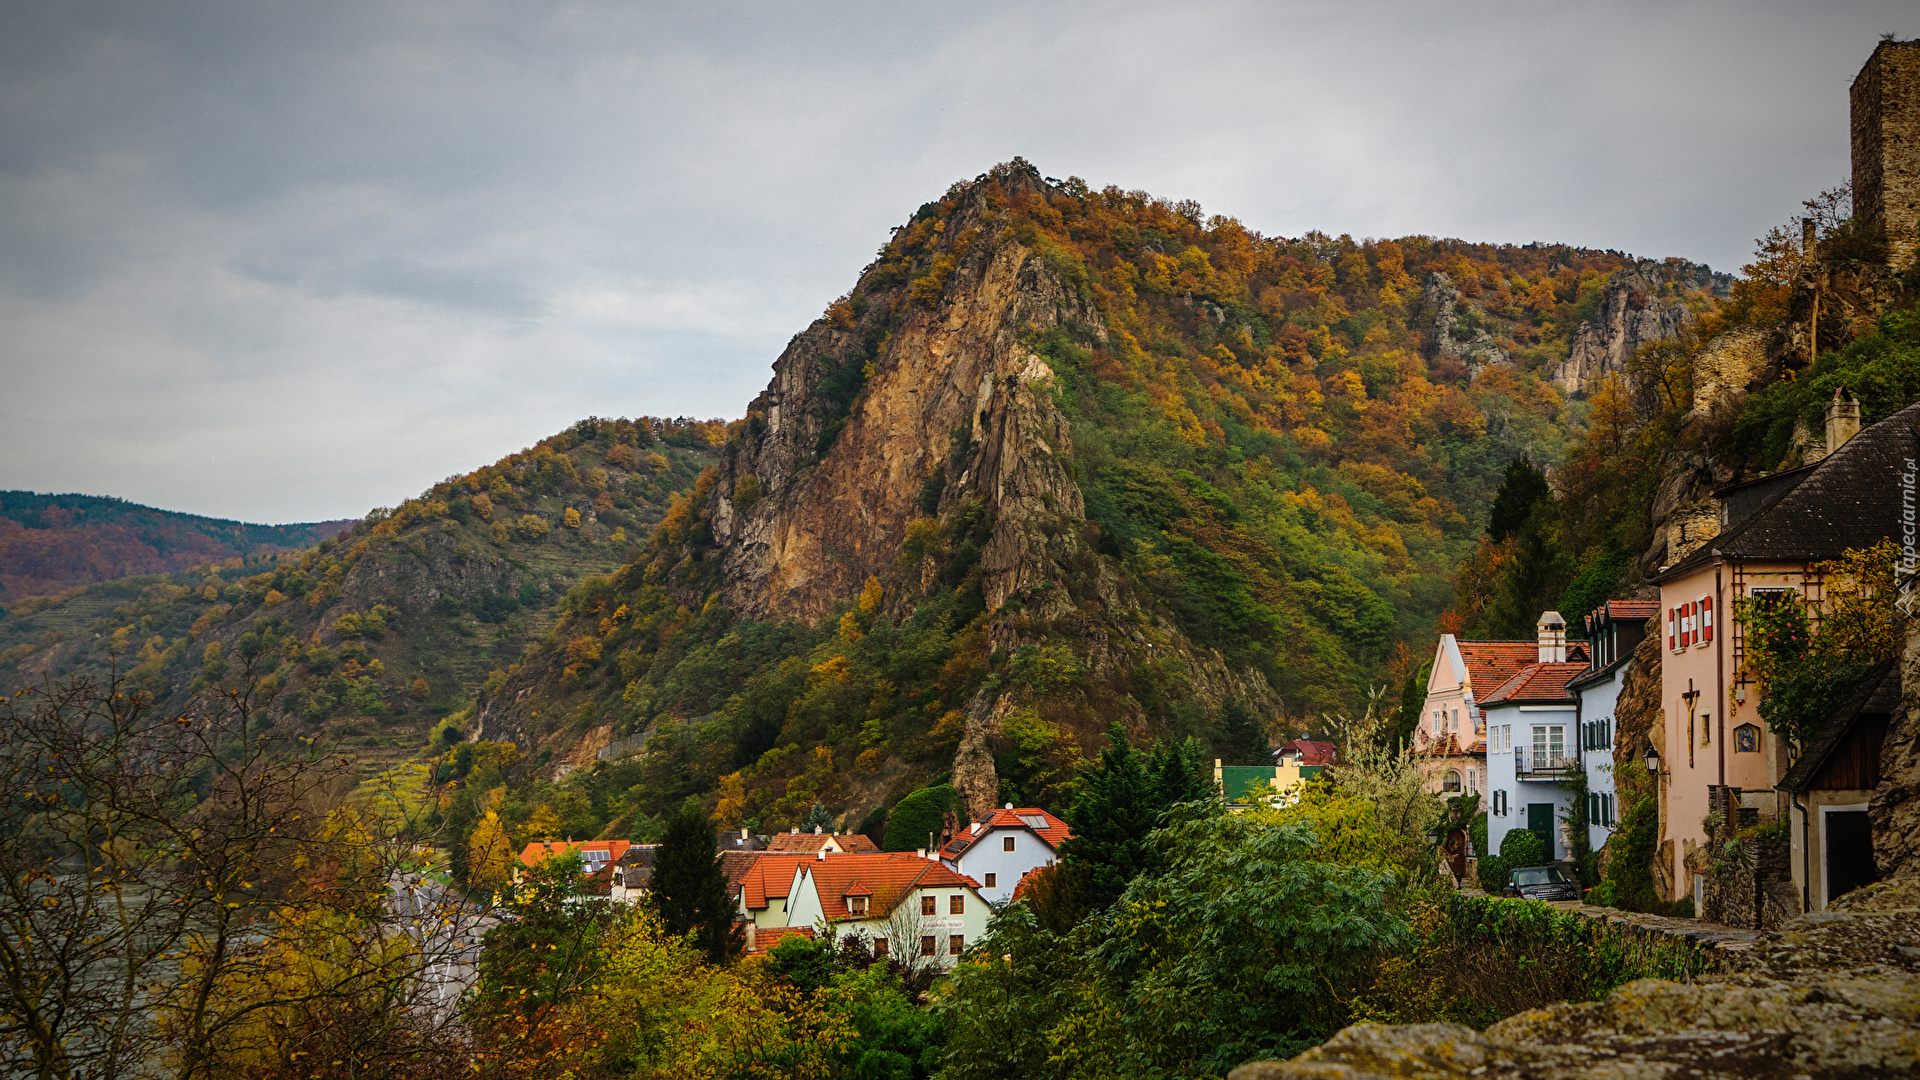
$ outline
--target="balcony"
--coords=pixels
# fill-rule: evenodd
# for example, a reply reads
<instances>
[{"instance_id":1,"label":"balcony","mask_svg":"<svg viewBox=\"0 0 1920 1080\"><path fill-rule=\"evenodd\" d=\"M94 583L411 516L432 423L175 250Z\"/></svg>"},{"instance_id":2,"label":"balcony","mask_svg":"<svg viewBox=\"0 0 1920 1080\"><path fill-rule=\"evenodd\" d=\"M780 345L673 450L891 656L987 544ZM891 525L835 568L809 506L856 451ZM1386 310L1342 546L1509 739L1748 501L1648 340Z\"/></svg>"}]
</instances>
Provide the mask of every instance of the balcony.
<instances>
[{"instance_id":1,"label":"balcony","mask_svg":"<svg viewBox=\"0 0 1920 1080\"><path fill-rule=\"evenodd\" d=\"M1566 782L1575 780L1582 775L1582 769L1578 756L1537 755L1528 747L1515 747L1514 752L1516 779L1524 781L1547 782Z\"/></svg>"}]
</instances>

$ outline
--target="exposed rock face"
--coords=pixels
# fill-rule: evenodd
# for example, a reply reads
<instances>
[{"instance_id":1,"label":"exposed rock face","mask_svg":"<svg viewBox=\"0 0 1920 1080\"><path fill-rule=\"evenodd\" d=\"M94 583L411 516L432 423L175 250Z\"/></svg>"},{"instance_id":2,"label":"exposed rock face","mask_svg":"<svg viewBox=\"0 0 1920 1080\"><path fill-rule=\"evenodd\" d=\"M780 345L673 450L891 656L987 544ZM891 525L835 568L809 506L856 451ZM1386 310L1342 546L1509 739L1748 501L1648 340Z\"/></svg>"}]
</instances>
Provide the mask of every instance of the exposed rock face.
<instances>
[{"instance_id":1,"label":"exposed rock face","mask_svg":"<svg viewBox=\"0 0 1920 1080\"><path fill-rule=\"evenodd\" d=\"M1717 406L1730 402L1750 388L1769 368L1770 334L1754 328L1742 328L1716 336L1696 356L1692 365L1693 393L1692 417L1704 416Z\"/></svg>"},{"instance_id":2,"label":"exposed rock face","mask_svg":"<svg viewBox=\"0 0 1920 1080\"><path fill-rule=\"evenodd\" d=\"M1882 745L1880 760L1881 779L1868 808L1873 831L1873 848L1883 878L1909 877L1920 878L1920 620L1910 621L1902 665L1903 710L1894 719Z\"/></svg>"},{"instance_id":3,"label":"exposed rock face","mask_svg":"<svg viewBox=\"0 0 1920 1080\"><path fill-rule=\"evenodd\" d=\"M1052 371L1020 343L1022 334L1071 322L1104 337L1098 313L1054 279L1020 244L980 242L959 259L943 304L917 308L880 348L862 392L826 454L819 453L823 430L837 419L822 387L830 370L859 347L861 325L835 326L824 318L796 337L775 364L774 381L750 406L747 436L721 463L714 518L715 540L725 546L723 597L736 613L814 618L858 595L864 579L891 570L931 481L944 512L976 496L984 499L995 526L981 563L988 606L995 609L1021 586L1048 574L1048 566L1063 553L1046 538L1044 525L1082 517L1082 495L1061 464L1071 450L1067 424L1051 400ZM984 205L962 207L946 231L951 235L981 226ZM751 505L739 505L748 490L760 495Z\"/></svg>"},{"instance_id":4,"label":"exposed rock face","mask_svg":"<svg viewBox=\"0 0 1920 1080\"><path fill-rule=\"evenodd\" d=\"M1516 1015L1493 1025L1484 1034L1454 1024L1358 1025L1290 1061L1251 1063L1229 1073L1230 1080L1307 1080L1470 1077L1494 1079L1617 1080L1660 1077L1806 1077L1812 1080L1912 1075L1920 1066L1920 919L1911 912L1872 915L1824 914L1802 917L1781 932L1763 935L1747 971L1686 984L1649 979L1623 985L1602 1002L1558 1004Z\"/></svg>"},{"instance_id":5,"label":"exposed rock face","mask_svg":"<svg viewBox=\"0 0 1920 1080\"><path fill-rule=\"evenodd\" d=\"M1594 319L1583 324L1574 340L1568 358L1553 371L1552 380L1567 392L1583 392L1607 375L1625 371L1629 360L1640 346L1677 335L1692 319L1684 304L1666 294L1673 285L1711 286L1711 279L1701 282L1680 274L1667 264L1645 261L1632 268L1617 271L1610 277L1600 309Z\"/></svg>"},{"instance_id":6,"label":"exposed rock face","mask_svg":"<svg viewBox=\"0 0 1920 1080\"><path fill-rule=\"evenodd\" d=\"M1441 355L1459 358L1465 363L1470 378L1488 366L1508 363L1509 355L1495 343L1493 337L1479 322L1486 314L1480 306L1464 299L1447 274L1437 271L1430 275L1423 292L1423 303L1432 316L1436 347Z\"/></svg>"}]
</instances>

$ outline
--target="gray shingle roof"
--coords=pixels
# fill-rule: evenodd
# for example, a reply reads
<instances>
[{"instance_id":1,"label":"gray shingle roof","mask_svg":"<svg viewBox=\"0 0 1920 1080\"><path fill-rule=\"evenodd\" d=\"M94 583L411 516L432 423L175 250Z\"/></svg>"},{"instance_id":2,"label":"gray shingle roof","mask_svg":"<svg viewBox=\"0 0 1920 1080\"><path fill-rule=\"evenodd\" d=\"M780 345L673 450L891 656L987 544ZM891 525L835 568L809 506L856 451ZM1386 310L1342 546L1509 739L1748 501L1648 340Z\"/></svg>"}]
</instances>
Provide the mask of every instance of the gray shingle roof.
<instances>
[{"instance_id":1,"label":"gray shingle roof","mask_svg":"<svg viewBox=\"0 0 1920 1080\"><path fill-rule=\"evenodd\" d=\"M1837 558L1847 550L1868 548L1888 537L1899 537L1902 505L1901 475L1908 461L1920 456L1915 427L1920 423L1920 404L1913 405L1858 433L1808 472L1798 483L1777 494L1749 516L1655 577L1656 581L1687 573L1720 557L1818 561Z\"/></svg>"}]
</instances>

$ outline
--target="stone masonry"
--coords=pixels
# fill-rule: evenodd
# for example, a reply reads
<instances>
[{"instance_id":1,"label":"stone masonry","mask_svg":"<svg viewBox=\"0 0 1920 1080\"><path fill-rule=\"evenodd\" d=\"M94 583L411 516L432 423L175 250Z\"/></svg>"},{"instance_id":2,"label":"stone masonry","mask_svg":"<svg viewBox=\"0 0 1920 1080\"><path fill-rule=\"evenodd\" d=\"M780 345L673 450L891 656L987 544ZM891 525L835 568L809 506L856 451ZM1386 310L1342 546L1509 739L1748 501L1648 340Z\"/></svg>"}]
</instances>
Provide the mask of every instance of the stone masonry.
<instances>
[{"instance_id":1,"label":"stone masonry","mask_svg":"<svg viewBox=\"0 0 1920 1080\"><path fill-rule=\"evenodd\" d=\"M1882 40L1853 82L1850 93L1854 214L1880 226L1889 241L1889 267L1898 272L1913 266L1920 245L1920 40L1904 41Z\"/></svg>"}]
</instances>

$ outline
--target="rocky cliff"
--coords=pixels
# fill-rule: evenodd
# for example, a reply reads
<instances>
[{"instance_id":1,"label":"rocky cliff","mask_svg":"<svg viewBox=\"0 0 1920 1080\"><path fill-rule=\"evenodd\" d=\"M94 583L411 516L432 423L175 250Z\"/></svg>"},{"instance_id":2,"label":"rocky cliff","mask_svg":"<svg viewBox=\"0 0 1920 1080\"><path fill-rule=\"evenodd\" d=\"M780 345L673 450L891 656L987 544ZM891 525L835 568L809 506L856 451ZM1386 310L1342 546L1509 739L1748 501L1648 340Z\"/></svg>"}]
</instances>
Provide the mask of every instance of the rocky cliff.
<instances>
[{"instance_id":1,"label":"rocky cliff","mask_svg":"<svg viewBox=\"0 0 1920 1080\"><path fill-rule=\"evenodd\" d=\"M722 551L720 593L736 613L816 618L860 591L865 579L892 571L914 519L944 516L973 498L981 500L993 525L981 562L988 609L998 608L1025 585L1061 579L1057 564L1068 552L1048 539L1084 516L1082 496L1063 464L1072 450L1067 423L1052 401L1053 372L1023 341L1030 334L1069 324L1103 340L1100 315L1046 271L1033 250L1017 242L998 243L985 199L974 197L949 218L932 258L953 260L945 290L936 304L906 304L905 318L888 327L904 297L869 280L854 295L862 311L823 318L796 337L775 363L772 383L749 405L747 430L722 459L714 497L713 538ZM862 391L850 406L835 397L855 364L862 369ZM1022 176L1013 186L1016 193L1040 183Z\"/></svg>"},{"instance_id":2,"label":"rocky cliff","mask_svg":"<svg viewBox=\"0 0 1920 1080\"><path fill-rule=\"evenodd\" d=\"M1631 357L1642 345L1674 337L1694 318L1682 298L1686 292L1724 290L1724 284L1702 268L1691 264L1644 261L1615 273L1608 281L1597 311L1579 327L1567 358L1552 371L1551 380L1568 392L1583 392L1608 375L1624 372Z\"/></svg>"}]
</instances>

